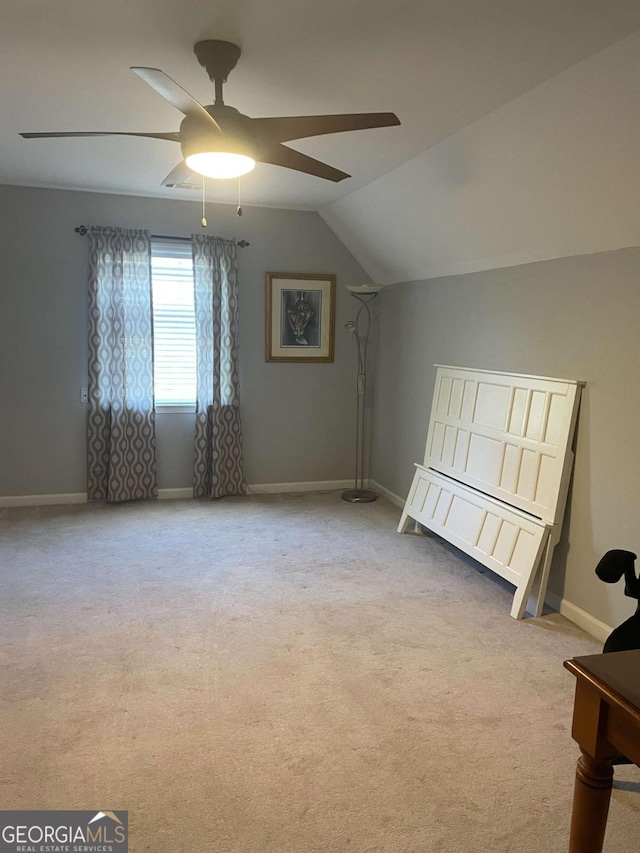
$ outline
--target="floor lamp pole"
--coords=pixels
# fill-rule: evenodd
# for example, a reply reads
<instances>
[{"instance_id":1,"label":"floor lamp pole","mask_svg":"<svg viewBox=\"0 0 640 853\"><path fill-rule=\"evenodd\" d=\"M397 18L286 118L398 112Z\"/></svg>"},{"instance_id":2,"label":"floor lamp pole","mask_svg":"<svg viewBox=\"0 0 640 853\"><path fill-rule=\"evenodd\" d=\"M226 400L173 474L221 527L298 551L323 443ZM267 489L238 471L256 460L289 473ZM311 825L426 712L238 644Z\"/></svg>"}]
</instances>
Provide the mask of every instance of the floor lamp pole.
<instances>
[{"instance_id":1,"label":"floor lamp pole","mask_svg":"<svg viewBox=\"0 0 640 853\"><path fill-rule=\"evenodd\" d=\"M366 398L367 353L371 322L371 315L368 303L377 295L381 287L376 285L346 286L351 293L361 304L354 320L346 323L344 327L353 333L357 349L357 372L356 393L357 397L354 488L342 492L342 499L349 502L371 502L376 500L378 496L375 491L364 488L365 426ZM360 321L364 310L364 322Z\"/></svg>"}]
</instances>

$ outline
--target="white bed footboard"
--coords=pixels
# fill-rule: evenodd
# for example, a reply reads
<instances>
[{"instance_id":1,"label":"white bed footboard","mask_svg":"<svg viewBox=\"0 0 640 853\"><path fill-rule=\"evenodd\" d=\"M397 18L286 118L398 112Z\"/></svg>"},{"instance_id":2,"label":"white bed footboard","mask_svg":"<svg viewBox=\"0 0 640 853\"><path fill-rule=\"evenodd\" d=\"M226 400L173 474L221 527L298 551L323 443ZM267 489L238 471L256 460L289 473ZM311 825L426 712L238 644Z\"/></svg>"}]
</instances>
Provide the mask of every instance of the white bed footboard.
<instances>
[{"instance_id":1,"label":"white bed footboard","mask_svg":"<svg viewBox=\"0 0 640 853\"><path fill-rule=\"evenodd\" d=\"M516 586L511 616L522 619L538 571L539 575L535 615L541 614L554 544L558 541L573 461L572 446L582 382L438 366L424 465L418 464L398 529L404 533L410 519L435 532Z\"/></svg>"}]
</instances>

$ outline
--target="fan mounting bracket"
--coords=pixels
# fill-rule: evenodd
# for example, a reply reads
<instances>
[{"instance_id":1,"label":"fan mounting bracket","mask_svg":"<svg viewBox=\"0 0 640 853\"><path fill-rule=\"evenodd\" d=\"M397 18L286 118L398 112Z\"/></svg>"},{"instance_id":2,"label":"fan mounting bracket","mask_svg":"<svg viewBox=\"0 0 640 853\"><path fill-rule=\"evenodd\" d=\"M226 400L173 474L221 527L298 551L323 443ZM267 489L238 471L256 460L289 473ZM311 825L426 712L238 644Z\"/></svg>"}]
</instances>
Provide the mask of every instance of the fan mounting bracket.
<instances>
[{"instance_id":1,"label":"fan mounting bracket","mask_svg":"<svg viewBox=\"0 0 640 853\"><path fill-rule=\"evenodd\" d=\"M200 65L204 67L212 82L225 83L228 75L236 65L241 55L241 48L232 43L219 40L204 40L195 44L194 51Z\"/></svg>"}]
</instances>

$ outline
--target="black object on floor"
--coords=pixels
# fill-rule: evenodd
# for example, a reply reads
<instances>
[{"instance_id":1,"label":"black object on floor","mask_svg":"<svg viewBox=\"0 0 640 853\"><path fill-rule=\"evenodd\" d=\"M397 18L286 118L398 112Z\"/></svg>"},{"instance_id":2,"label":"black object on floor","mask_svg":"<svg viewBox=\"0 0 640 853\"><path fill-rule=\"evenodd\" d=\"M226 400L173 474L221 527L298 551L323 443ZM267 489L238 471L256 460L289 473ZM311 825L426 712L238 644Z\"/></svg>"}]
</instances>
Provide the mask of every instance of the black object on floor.
<instances>
[{"instance_id":1,"label":"black object on floor","mask_svg":"<svg viewBox=\"0 0 640 853\"><path fill-rule=\"evenodd\" d=\"M640 580L636 577L635 568L636 554L628 551L616 549L607 552L600 561L595 570L598 577L606 583L616 583L625 575L625 595L632 598L639 600L638 606L635 613L613 631L607 639L603 648L604 653L636 650L640 649ZM617 755L612 764L617 765L629 764L633 763L623 755Z\"/></svg>"},{"instance_id":2,"label":"black object on floor","mask_svg":"<svg viewBox=\"0 0 640 853\"><path fill-rule=\"evenodd\" d=\"M616 583L625 575L625 595L639 601L638 608L632 616L614 630L608 638L603 649L605 653L640 649L640 579L636 577L634 564L637 556L633 552L622 550L610 550L605 554L596 567L596 573L601 580L608 583Z\"/></svg>"}]
</instances>

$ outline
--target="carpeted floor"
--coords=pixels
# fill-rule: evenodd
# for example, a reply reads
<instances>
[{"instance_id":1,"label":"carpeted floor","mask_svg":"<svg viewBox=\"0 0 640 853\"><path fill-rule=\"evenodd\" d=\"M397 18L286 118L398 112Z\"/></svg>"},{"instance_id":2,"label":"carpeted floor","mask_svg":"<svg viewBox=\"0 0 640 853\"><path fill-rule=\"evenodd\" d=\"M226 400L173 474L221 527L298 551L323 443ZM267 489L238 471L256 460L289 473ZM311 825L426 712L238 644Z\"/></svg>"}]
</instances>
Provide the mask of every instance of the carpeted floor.
<instances>
[{"instance_id":1,"label":"carpeted floor","mask_svg":"<svg viewBox=\"0 0 640 853\"><path fill-rule=\"evenodd\" d=\"M398 510L383 500L371 505L348 505L334 493L135 505L63 507L0 511L0 561L2 569L2 655L0 796L1 808L128 809L132 853L228 853L388 853L553 853L566 850L577 747L569 737L574 680L561 666L566 657L600 651L596 643L557 614L518 623L509 617L510 589L434 538L396 535ZM640 770L617 769L606 847L607 853L640 851Z\"/></svg>"}]
</instances>

